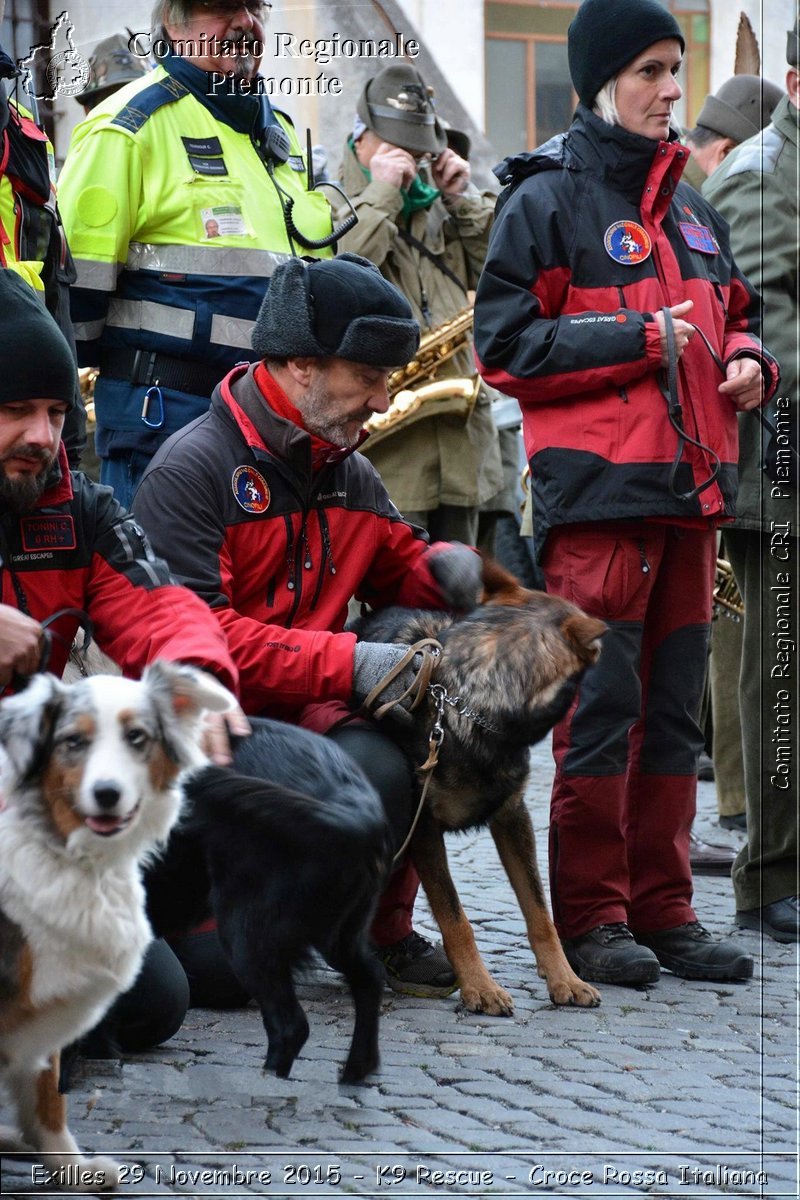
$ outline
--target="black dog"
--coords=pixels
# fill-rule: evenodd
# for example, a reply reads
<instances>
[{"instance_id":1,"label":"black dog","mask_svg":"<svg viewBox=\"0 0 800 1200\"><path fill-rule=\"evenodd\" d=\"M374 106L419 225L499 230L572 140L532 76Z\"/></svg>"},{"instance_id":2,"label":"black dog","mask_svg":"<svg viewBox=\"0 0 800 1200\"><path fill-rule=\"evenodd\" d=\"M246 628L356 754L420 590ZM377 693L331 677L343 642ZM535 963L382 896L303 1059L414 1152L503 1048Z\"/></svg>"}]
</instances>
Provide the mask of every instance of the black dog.
<instances>
[{"instance_id":1,"label":"black dog","mask_svg":"<svg viewBox=\"0 0 800 1200\"><path fill-rule=\"evenodd\" d=\"M357 765L326 738L274 721L260 720L236 748L233 769L208 766L185 781L186 812L170 841L164 858L148 873L148 913L156 933L198 922L212 910L217 920L220 939L241 984L259 1003L268 1040L267 1068L285 1078L308 1036L309 1026L294 989L293 971L308 962L312 948L345 977L355 1001L355 1028L342 1082L355 1083L377 1067L379 1007L385 971L369 948L368 935L377 900L388 879L392 849L389 828L378 796Z\"/></svg>"}]
</instances>

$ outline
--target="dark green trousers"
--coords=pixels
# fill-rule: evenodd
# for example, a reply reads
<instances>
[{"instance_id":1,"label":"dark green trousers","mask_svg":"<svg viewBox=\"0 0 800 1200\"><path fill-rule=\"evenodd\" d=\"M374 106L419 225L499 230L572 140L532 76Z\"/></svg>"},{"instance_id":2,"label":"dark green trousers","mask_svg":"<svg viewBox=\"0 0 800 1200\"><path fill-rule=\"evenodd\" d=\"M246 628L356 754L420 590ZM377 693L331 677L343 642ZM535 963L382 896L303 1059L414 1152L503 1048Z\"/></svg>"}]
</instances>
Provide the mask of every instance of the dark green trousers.
<instances>
[{"instance_id":1,"label":"dark green trousers","mask_svg":"<svg viewBox=\"0 0 800 1200\"><path fill-rule=\"evenodd\" d=\"M747 821L747 842L735 861L732 873L737 909L755 908L798 894L798 781L800 777L798 750L798 538L783 529L767 532L725 528L725 547L744 600L743 646L739 693L742 722Z\"/></svg>"}]
</instances>

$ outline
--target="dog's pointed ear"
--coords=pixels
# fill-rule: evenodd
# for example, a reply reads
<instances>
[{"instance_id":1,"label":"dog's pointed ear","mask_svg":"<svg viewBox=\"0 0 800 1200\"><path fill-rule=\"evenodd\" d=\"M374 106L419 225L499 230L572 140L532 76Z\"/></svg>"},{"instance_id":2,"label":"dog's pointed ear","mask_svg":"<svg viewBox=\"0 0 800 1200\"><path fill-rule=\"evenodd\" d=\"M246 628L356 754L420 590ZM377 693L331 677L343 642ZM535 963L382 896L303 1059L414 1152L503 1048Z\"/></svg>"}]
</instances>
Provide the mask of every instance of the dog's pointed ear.
<instances>
[{"instance_id":1,"label":"dog's pointed ear","mask_svg":"<svg viewBox=\"0 0 800 1200\"><path fill-rule=\"evenodd\" d=\"M490 556L482 554L482 566L483 588L481 602L485 603L510 606L523 606L528 600L531 594L523 586L516 577Z\"/></svg>"},{"instance_id":2,"label":"dog's pointed ear","mask_svg":"<svg viewBox=\"0 0 800 1200\"><path fill-rule=\"evenodd\" d=\"M584 614L576 614L567 618L562 627L563 634L589 662L595 662L600 652L600 640L608 630L608 626L601 620Z\"/></svg>"},{"instance_id":3,"label":"dog's pointed ear","mask_svg":"<svg viewBox=\"0 0 800 1200\"><path fill-rule=\"evenodd\" d=\"M188 665L157 660L146 668L142 681L160 705L167 707L172 717L182 722L195 722L204 711L226 711L236 707L237 702L234 696L209 673Z\"/></svg>"},{"instance_id":4,"label":"dog's pointed ear","mask_svg":"<svg viewBox=\"0 0 800 1200\"><path fill-rule=\"evenodd\" d=\"M0 704L0 746L4 750L14 774L18 780L31 776L46 759L51 742L53 729L67 689L55 676L48 674L35 675L25 690L2 700Z\"/></svg>"}]
</instances>

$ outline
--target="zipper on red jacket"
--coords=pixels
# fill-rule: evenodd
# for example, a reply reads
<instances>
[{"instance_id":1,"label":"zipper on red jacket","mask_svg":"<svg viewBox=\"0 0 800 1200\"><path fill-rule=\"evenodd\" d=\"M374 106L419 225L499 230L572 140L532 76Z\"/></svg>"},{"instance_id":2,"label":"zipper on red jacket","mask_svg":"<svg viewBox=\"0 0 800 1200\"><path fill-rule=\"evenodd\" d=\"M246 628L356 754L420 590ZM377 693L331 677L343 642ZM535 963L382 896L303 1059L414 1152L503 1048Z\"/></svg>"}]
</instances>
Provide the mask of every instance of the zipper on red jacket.
<instances>
[{"instance_id":1,"label":"zipper on red jacket","mask_svg":"<svg viewBox=\"0 0 800 1200\"><path fill-rule=\"evenodd\" d=\"M325 510L321 508L317 510L323 547L322 559L315 589L310 607L311 611L315 610L324 582L326 563L330 575L335 576L336 570L332 557L332 552L328 522Z\"/></svg>"},{"instance_id":2,"label":"zipper on red jacket","mask_svg":"<svg viewBox=\"0 0 800 1200\"><path fill-rule=\"evenodd\" d=\"M291 514L286 514L284 518L287 534L287 571L288 575L287 588L293 595L292 605L286 621L287 627L291 627L299 606L302 589L301 583L302 579L302 574L299 555L295 552L294 533Z\"/></svg>"},{"instance_id":3,"label":"zipper on red jacket","mask_svg":"<svg viewBox=\"0 0 800 1200\"><path fill-rule=\"evenodd\" d=\"M624 290L622 286L618 285L617 288L620 305L623 308L627 307L626 299L624 294ZM627 404L629 400L628 394L625 385L619 385L618 389L623 403Z\"/></svg>"},{"instance_id":4,"label":"zipper on red jacket","mask_svg":"<svg viewBox=\"0 0 800 1200\"><path fill-rule=\"evenodd\" d=\"M722 289L719 283L712 280L711 282L720 307L722 310L726 324L729 314L728 307L725 302Z\"/></svg>"},{"instance_id":5,"label":"zipper on red jacket","mask_svg":"<svg viewBox=\"0 0 800 1200\"><path fill-rule=\"evenodd\" d=\"M300 536L300 547L303 554L303 567L307 570L311 570L313 566L313 562L311 556L311 551L306 526L307 523L304 515Z\"/></svg>"},{"instance_id":6,"label":"zipper on red jacket","mask_svg":"<svg viewBox=\"0 0 800 1200\"><path fill-rule=\"evenodd\" d=\"M651 567L646 555L645 539L638 539L638 548L640 559L641 570L643 574L650 574Z\"/></svg>"},{"instance_id":7,"label":"zipper on red jacket","mask_svg":"<svg viewBox=\"0 0 800 1200\"><path fill-rule=\"evenodd\" d=\"M679 359L677 365L678 387L678 397L681 402L686 432L693 438L701 441L694 404L685 405L682 398L692 395L688 387L683 361ZM653 256L657 278L666 292L666 274L661 259L661 249L659 244L658 235L662 230L662 223L656 226L655 233L652 238L653 244ZM687 454L684 459L690 470L694 482L696 478L698 462ZM708 467L703 465L703 460L701 456L699 463L707 473ZM698 497L698 505L703 508L703 503ZM671 305L671 300L667 297L667 303Z\"/></svg>"}]
</instances>

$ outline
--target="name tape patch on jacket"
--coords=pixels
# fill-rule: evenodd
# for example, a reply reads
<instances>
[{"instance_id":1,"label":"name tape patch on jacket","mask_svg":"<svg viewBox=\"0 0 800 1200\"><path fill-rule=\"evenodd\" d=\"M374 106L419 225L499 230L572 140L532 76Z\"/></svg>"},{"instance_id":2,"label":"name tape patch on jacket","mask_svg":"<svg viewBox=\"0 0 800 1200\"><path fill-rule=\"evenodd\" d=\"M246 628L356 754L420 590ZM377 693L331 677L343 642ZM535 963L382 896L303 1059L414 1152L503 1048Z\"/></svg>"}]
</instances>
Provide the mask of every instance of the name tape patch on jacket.
<instances>
[{"instance_id":1,"label":"name tape patch on jacket","mask_svg":"<svg viewBox=\"0 0 800 1200\"><path fill-rule=\"evenodd\" d=\"M687 245L692 249L708 255L716 255L719 251L719 247L710 229L703 225L684 222L678 222L679 229Z\"/></svg>"},{"instance_id":2,"label":"name tape patch on jacket","mask_svg":"<svg viewBox=\"0 0 800 1200\"><path fill-rule=\"evenodd\" d=\"M624 265L637 265L649 258L652 248L651 240L646 230L636 222L625 220L614 222L606 231L604 237L604 245L607 252L613 260Z\"/></svg>"},{"instance_id":3,"label":"name tape patch on jacket","mask_svg":"<svg viewBox=\"0 0 800 1200\"><path fill-rule=\"evenodd\" d=\"M220 139L216 137L204 138L181 137L192 170L197 174L217 176L229 174L224 159Z\"/></svg>"},{"instance_id":4,"label":"name tape patch on jacket","mask_svg":"<svg viewBox=\"0 0 800 1200\"><path fill-rule=\"evenodd\" d=\"M43 516L41 517L25 517L21 519L22 546L27 553L45 550L64 549L70 550L77 548L73 518L69 516Z\"/></svg>"},{"instance_id":5,"label":"name tape patch on jacket","mask_svg":"<svg viewBox=\"0 0 800 1200\"><path fill-rule=\"evenodd\" d=\"M234 496L241 508L250 513L263 513L269 507L270 499L270 489L265 479L254 467L247 465L241 465L234 471L231 483Z\"/></svg>"}]
</instances>

